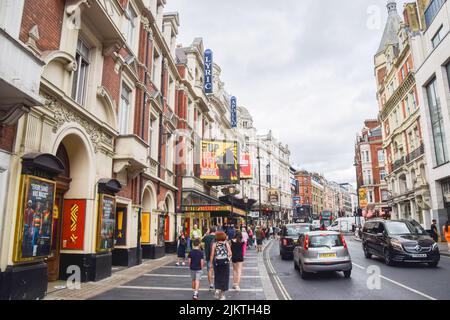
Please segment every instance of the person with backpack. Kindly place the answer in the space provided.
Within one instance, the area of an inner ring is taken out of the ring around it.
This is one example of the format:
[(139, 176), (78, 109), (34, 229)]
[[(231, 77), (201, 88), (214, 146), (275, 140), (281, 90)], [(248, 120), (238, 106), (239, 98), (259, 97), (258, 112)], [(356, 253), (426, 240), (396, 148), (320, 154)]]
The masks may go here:
[(179, 266), (181, 261), (181, 263), (184, 267), (185, 263), (186, 255), (187, 241), (185, 237), (183, 230), (178, 237), (177, 257), (177, 261), (176, 265)]
[(229, 290), (229, 285), (230, 269), (229, 267), (232, 254), (230, 246), (226, 241), (228, 236), (223, 232), (216, 232), (215, 241), (212, 245), (211, 252), (210, 261), (212, 261), (214, 266), (214, 286), (216, 290), (215, 297), (221, 300), (225, 300), (225, 292)]
[(264, 233), (262, 229), (259, 226), (256, 231), (256, 236), (257, 248), (257, 252), (262, 252), (262, 246), (264, 237)]
[(237, 231), (235, 237), (231, 242), (231, 247), (233, 267), (233, 289), (239, 291), (241, 287), (239, 287), (244, 259), (244, 251), (245, 243), (243, 240), (243, 236), (241, 231)]

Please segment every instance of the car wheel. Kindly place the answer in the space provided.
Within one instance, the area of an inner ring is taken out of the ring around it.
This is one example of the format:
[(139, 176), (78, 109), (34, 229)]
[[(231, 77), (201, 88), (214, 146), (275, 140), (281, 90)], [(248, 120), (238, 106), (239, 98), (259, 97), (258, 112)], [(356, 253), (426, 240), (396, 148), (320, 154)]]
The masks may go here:
[(366, 246), (364, 245), (363, 244), (363, 249), (365, 258), (370, 259), (372, 256), (372, 254), (368, 252), (368, 250)]
[(434, 268), (436, 268), (438, 266), (439, 262), (440, 261), (435, 261), (437, 262), (432, 262), (428, 263), (428, 266)]
[(384, 260), (386, 265), (389, 266), (393, 266), (394, 263), (393, 262), (391, 258), (391, 256), (389, 252), (389, 250), (385, 249), (384, 252)]
[(344, 277), (346, 278), (350, 278), (351, 276), (351, 270), (348, 270), (343, 272), (344, 273)]
[(303, 280), (308, 279), (309, 274), (308, 273), (304, 271), (302, 264), (299, 261), (299, 267), (300, 275)]

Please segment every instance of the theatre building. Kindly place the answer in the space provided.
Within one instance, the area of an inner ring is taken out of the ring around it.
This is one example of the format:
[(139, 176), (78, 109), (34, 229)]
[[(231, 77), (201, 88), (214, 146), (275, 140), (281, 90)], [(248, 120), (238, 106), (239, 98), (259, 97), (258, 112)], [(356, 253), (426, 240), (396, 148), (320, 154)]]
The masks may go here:
[(9, 7), (10, 1), (0, 0), (0, 11), (9, 10), (7, 15), (0, 14), (0, 27), (7, 25), (6, 32), (0, 28), (0, 50), (0, 54), (8, 53), (7, 57), (0, 56), (0, 68), (22, 78), (23, 85), (15, 87), (7, 77), (0, 82), (1, 120), (0, 158), (0, 299), (35, 299), (44, 297), (49, 281), (63, 280), (78, 272), (81, 281), (97, 281), (110, 276), (113, 265), (132, 266), (141, 263), (142, 258), (154, 258), (174, 249), (177, 218), (175, 212), (177, 190), (173, 162), (173, 131), (177, 126), (175, 90), (179, 76), (174, 61), (178, 19), (177, 14), (163, 14), (164, 0), (145, 1), (139, 0), (106, 1), (22, 0)]

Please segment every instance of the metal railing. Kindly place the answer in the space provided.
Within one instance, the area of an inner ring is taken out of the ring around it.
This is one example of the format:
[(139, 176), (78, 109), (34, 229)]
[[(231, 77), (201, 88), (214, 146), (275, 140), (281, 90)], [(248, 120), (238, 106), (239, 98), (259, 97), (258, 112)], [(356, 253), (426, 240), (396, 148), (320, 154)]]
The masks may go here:
[(424, 154), (424, 145), (422, 144), (421, 146), (410, 153), (406, 156), (406, 163), (408, 163), (416, 159), (422, 155)]

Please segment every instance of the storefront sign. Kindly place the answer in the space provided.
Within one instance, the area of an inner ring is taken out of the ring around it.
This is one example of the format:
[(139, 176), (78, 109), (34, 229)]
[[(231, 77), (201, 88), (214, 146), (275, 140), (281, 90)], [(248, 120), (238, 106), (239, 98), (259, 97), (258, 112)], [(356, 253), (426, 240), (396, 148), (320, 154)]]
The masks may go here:
[(255, 211), (251, 211), (250, 213), (249, 211), (249, 217), (254, 218), (258, 218), (260, 217), (259, 212)]
[(83, 250), (84, 246), (85, 217), (86, 209), (86, 200), (64, 200), (63, 219), (61, 247), (62, 250)]
[(231, 210), (231, 206), (227, 206), (226, 205), (222, 206), (187, 206), (183, 207), (183, 211), (186, 212), (212, 212), (229, 211)]
[(252, 172), (251, 161), (251, 157), (249, 153), (243, 153), (240, 158), (240, 178), (241, 180), (246, 179), (252, 179)]
[(237, 100), (235, 96), (231, 97), (231, 126), (232, 128), (236, 128), (237, 126)]
[(144, 244), (150, 244), (150, 222), (151, 214), (148, 212), (143, 212), (141, 215), (141, 243)]
[(49, 256), (51, 252), (52, 234), (53, 211), (55, 200), (55, 182), (33, 176), (23, 175), (22, 186), (23, 193), (17, 220), (19, 231), (16, 235), (18, 238), (18, 245), (16, 248), (15, 261), (24, 261), (31, 260), (36, 258)]
[(359, 191), (359, 204), (361, 208), (366, 208), (368, 205), (367, 194), (367, 190), (365, 188), (361, 188)]
[(213, 55), (212, 51), (209, 49), (205, 51), (204, 56), (204, 92), (207, 93), (213, 93)]
[(99, 251), (106, 251), (111, 249), (114, 247), (115, 219), (115, 198), (104, 194), (101, 194), (99, 199), (98, 222), (97, 249)]
[(216, 141), (202, 140), (201, 143), (200, 179), (211, 182), (224, 183), (228, 183), (233, 184), (239, 182), (239, 169), (238, 158), (239, 160), (238, 143), (235, 141)]
[(115, 237), (115, 241), (116, 239), (115, 245), (122, 246), (126, 245), (126, 241), (127, 219), (127, 207), (118, 207), (116, 210), (116, 216)]
[(246, 211), (238, 208), (233, 207), (232, 210), (233, 213), (244, 216), (246, 215)]

